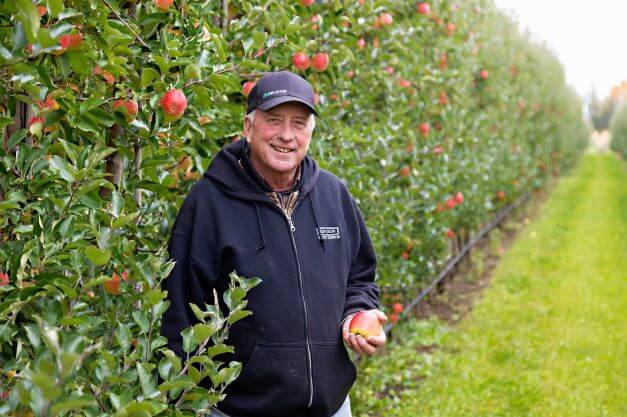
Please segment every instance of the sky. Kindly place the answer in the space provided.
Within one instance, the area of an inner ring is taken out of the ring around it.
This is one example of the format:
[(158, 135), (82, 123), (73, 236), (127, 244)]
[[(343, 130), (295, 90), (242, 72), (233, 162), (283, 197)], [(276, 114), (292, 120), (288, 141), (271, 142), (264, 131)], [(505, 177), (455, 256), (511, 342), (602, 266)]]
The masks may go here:
[(627, 0), (596, 0), (592, 1), (570, 0), (494, 0), (498, 7), (509, 12), (520, 24), (521, 31), (528, 30), (534, 40), (543, 41), (554, 51), (564, 66), (568, 84), (574, 87), (582, 98), (586, 98), (594, 87), (598, 98), (602, 99), (609, 95), (612, 86), (627, 78)]

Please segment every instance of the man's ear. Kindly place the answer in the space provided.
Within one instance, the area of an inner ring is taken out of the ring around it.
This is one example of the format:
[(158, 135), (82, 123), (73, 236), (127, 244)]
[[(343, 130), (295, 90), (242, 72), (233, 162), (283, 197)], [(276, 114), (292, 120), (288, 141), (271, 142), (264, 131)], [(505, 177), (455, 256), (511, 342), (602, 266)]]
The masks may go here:
[(244, 138), (245, 137), (247, 142), (250, 142), (249, 135), (250, 131), (252, 127), (252, 123), (250, 119), (246, 117), (244, 119), (243, 134)]

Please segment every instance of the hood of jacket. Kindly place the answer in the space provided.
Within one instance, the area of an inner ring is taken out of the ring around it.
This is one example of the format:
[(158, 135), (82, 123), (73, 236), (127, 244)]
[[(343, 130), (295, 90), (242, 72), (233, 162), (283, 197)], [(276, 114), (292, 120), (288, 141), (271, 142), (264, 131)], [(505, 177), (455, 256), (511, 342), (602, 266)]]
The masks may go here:
[[(251, 201), (269, 202), (270, 200), (266, 193), (271, 190), (264, 188), (263, 181), (255, 177), (256, 173), (245, 169), (248, 148), (246, 140), (243, 138), (226, 146), (217, 154), (204, 174), (205, 177), (215, 181), (225, 193), (235, 198)], [(306, 154), (301, 162), (300, 167), (299, 199), (303, 199), (314, 186), (319, 176), (319, 168), (316, 162)]]

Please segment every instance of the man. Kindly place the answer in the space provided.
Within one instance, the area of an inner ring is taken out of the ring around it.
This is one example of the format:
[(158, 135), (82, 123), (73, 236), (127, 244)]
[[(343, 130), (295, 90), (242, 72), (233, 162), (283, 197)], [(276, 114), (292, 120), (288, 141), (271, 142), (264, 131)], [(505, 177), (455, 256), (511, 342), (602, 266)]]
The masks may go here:
[(378, 308), (379, 289), (374, 282), (376, 263), (375, 252), (360, 212), (345, 185), (332, 174), (321, 169), (307, 154), (315, 122), (314, 93), (309, 83), (297, 75), (283, 71), (264, 75), (249, 94), (247, 112), (244, 122), (244, 139), (229, 145), (217, 154), (201, 180), (192, 187), (181, 208), (173, 228), (168, 250), (176, 265), (165, 284), (171, 304), (163, 319), (162, 332), (169, 340), (169, 346), (183, 358), (180, 331), (196, 322), (188, 303), (211, 303), (214, 287), (220, 295), (229, 285), (228, 275), (232, 270), (245, 277), (259, 276), (263, 281), (249, 292), (247, 308), (254, 314), (232, 325), (227, 342), (235, 347), (234, 359), (244, 364), (239, 378), (225, 389), (226, 397), (212, 415), (236, 417), (309, 417), (350, 416), (349, 391), (356, 377), (356, 370), (343, 343), (360, 354), (374, 354), (386, 341), (385, 334), (365, 339), (348, 333), (348, 324), (356, 311), (374, 310), (382, 323), (388, 319)]

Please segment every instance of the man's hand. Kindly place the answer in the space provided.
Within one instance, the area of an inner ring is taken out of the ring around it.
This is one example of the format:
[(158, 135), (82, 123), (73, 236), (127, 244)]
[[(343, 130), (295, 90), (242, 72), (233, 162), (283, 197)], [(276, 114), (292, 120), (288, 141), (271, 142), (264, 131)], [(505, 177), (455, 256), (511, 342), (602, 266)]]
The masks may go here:
[[(355, 313), (351, 314), (345, 319), (342, 330), (342, 334), (345, 344), (356, 352), (362, 355), (372, 355), (376, 353), (378, 347), (385, 345), (386, 341), (386, 336), (383, 330), (379, 336), (371, 336), (367, 339), (360, 335), (350, 334), (349, 329), (350, 323)], [(386, 323), (388, 319), (386, 315), (381, 311), (377, 309), (374, 309), (369, 311), (371, 311), (375, 313), (379, 319), (379, 321), (382, 325)]]

